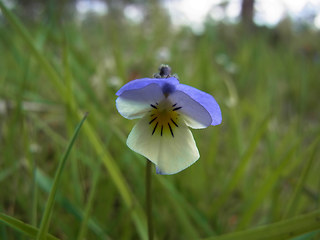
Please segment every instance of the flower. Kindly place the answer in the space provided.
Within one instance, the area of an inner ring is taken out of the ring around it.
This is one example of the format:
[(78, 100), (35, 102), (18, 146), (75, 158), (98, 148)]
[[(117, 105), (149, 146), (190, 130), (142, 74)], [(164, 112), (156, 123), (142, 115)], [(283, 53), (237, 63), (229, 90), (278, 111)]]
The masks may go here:
[(156, 165), (158, 174), (173, 174), (179, 172), (188, 167), (198, 160), (200, 156), (192, 134), (189, 128), (199, 129), (207, 127), (211, 125), (217, 125), (221, 123), (222, 119), (220, 107), (212, 96), (188, 85), (180, 84), (178, 79), (167, 74), (165, 78), (157, 74), (157, 78), (146, 78), (134, 80), (124, 85), (116, 94), (118, 97), (116, 101), (116, 105), (117, 109), (122, 116), (128, 119), (136, 119), (141, 118), (133, 128), (128, 137), (127, 142), (128, 147), (134, 151), (146, 157)]

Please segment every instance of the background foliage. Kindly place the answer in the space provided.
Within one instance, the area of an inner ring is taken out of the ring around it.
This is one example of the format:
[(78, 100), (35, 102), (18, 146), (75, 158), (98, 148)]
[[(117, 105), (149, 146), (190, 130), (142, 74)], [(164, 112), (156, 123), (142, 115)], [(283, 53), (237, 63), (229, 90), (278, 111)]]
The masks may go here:
[[(26, 34), (6, 16), (0, 14), (0, 212), (35, 226), (39, 226), (56, 169), (76, 126), (85, 111), (90, 113), (80, 132), (61, 177), (49, 232), (60, 239), (135, 239), (145, 237), (144, 159), (127, 148), (125, 142), (134, 122), (122, 118), (115, 109), (115, 91), (129, 80), (153, 75), (161, 63), (169, 64), (182, 82), (211, 93), (220, 105), (223, 116), (222, 125), (193, 131), (201, 156), (199, 161), (179, 174), (168, 176), (153, 175), (153, 192), (155, 233), (158, 239), (190, 239), (219, 235), (284, 220), (319, 209), (319, 134), (320, 55), (319, 32), (307, 26), (296, 28), (286, 19), (274, 29), (261, 27), (247, 28), (240, 24), (233, 25), (208, 19), (203, 34), (194, 34), (189, 27), (176, 28), (172, 26), (166, 12), (155, 3), (146, 6), (147, 14), (141, 24), (134, 23), (120, 15), (110, 14), (101, 17), (93, 14), (81, 21), (74, 15), (57, 16), (57, 5), (49, 4), (37, 15), (27, 18), (18, 7), (12, 10), (26, 30)], [(0, 222), (0, 239), (29, 239), (25, 235)], [(298, 239), (317, 239), (319, 232), (311, 232)]]

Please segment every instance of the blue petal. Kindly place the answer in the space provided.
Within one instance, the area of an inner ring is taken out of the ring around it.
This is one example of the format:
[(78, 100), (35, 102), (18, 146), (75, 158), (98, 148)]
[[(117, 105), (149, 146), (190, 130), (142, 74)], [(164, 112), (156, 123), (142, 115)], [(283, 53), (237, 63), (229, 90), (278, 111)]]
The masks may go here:
[(209, 94), (195, 88), (182, 84), (178, 84), (175, 89), (183, 92), (190, 96), (190, 97), (201, 105), (207, 110), (210, 115), (212, 120), (211, 125), (218, 125), (221, 123), (222, 119), (221, 111), (219, 106), (215, 99)]
[(169, 77), (171, 78), (163, 78), (159, 79), (155, 78), (146, 78), (134, 80), (129, 82), (119, 89), (119, 91), (115, 94), (118, 96), (119, 96), (125, 91), (129, 90), (133, 90), (143, 88), (150, 84), (154, 83), (159, 85), (163, 90), (164, 94), (167, 94), (168, 90), (170, 94), (172, 92), (173, 92), (175, 88), (175, 86), (179, 84), (179, 80), (174, 77)]
[(171, 175), (173, 174), (168, 174), (164, 172), (156, 165), (156, 173), (160, 175)]
[(166, 174), (161, 172), (161, 170), (157, 165), (156, 167), (156, 173), (162, 175), (166, 175)]
[(142, 88), (127, 90), (122, 93), (116, 100), (116, 106), (119, 113), (124, 117), (128, 119), (134, 119), (143, 117), (150, 109), (150, 104), (155, 104), (161, 101), (165, 97), (160, 86), (154, 83), (152, 83)]
[(172, 104), (173, 110), (173, 111), (177, 111), (177, 113), (182, 115), (182, 117), (187, 125), (192, 128), (197, 129), (205, 128), (211, 125), (212, 121), (211, 115), (210, 114), (206, 109), (206, 108), (196, 101), (183, 91), (178, 90), (168, 96), (168, 98), (173, 105)]

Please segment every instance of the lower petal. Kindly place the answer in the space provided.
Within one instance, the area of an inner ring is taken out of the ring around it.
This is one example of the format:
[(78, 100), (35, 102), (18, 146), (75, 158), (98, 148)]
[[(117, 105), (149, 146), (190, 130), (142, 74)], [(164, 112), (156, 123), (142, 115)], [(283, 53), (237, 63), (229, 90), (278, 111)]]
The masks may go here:
[(182, 120), (177, 123), (178, 127), (172, 125), (166, 133), (161, 126), (151, 127), (148, 117), (144, 117), (136, 124), (128, 136), (127, 143), (128, 147), (134, 151), (144, 156), (157, 165), (157, 172), (163, 174), (173, 174), (179, 172), (188, 167), (198, 160), (200, 156), (191, 132)]

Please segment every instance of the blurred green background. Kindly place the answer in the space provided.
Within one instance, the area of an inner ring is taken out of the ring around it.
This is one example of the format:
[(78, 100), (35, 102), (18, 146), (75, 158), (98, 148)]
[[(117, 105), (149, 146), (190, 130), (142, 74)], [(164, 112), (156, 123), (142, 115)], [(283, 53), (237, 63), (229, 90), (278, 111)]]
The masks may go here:
[[(169, 64), (182, 82), (212, 94), (220, 105), (223, 118), (222, 125), (193, 131), (201, 157), (194, 165), (175, 175), (159, 177), (153, 170), (153, 212), (156, 239), (197, 239), (242, 230), (283, 220), (319, 209), (320, 173), (319, 151), (320, 115), (319, 99), (320, 87), (320, 31), (308, 21), (294, 21), (288, 17), (273, 27), (258, 26), (253, 22), (254, 9), (247, 5), (242, 5), (241, 14), (235, 22), (214, 20), (208, 16), (201, 32), (193, 30), (191, 26), (176, 26), (161, 1), (106, 1), (108, 10), (104, 15), (93, 12), (78, 13), (75, 1), (2, 1), (23, 25), (16, 24), (0, 13), (0, 212), (35, 226), (39, 226), (56, 169), (78, 122), (85, 111), (90, 113), (80, 132), (61, 177), (49, 232), (60, 239), (141, 239), (145, 231), (145, 194), (144, 185), (145, 159), (127, 148), (125, 140), (135, 122), (122, 118), (115, 108), (115, 92), (124, 84), (133, 79), (152, 76), (162, 63)], [(0, 222), (0, 239), (30, 239), (23, 234)], [(128, 6), (139, 8), (138, 21), (126, 17), (123, 10)], [(316, 231), (300, 239), (320, 239)], [(229, 1), (225, 1), (217, 7), (223, 8)]]

